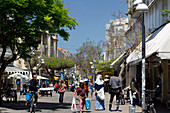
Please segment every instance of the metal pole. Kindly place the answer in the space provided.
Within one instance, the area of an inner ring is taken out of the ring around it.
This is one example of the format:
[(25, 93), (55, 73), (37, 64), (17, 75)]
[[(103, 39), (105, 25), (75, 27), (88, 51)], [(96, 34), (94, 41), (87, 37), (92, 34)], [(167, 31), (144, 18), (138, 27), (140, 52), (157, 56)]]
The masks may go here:
[(31, 68), (30, 63), (30, 59), (28, 59), (29, 69), (29, 75), (28, 74), (29, 81), (31, 77), (30, 76), (31, 75), (30, 72)]
[(142, 14), (142, 113), (145, 113), (145, 107), (146, 109), (145, 104), (145, 32), (144, 17), (144, 11)]
[(93, 79), (93, 83), (95, 80), (95, 65), (93, 61), (94, 70)]

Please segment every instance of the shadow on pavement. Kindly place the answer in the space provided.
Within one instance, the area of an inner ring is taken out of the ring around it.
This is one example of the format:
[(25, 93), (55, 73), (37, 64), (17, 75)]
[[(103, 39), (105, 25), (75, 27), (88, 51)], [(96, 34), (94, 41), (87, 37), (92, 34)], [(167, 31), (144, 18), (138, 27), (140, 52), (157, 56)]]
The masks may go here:
[[(70, 109), (71, 105), (71, 103), (67, 103), (59, 104), (61, 103), (56, 103), (52, 102), (54, 103), (46, 102), (38, 102), (37, 105), (36, 111), (40, 112), (44, 110), (47, 110), (58, 111), (58, 109), (62, 110), (63, 109)], [(7, 107), (13, 110), (26, 110), (27, 111), (28, 110), (28, 106), (25, 106), (25, 101), (18, 101), (18, 102), (13, 104), (13, 105), (9, 107)], [(1, 107), (0, 112), (3, 111), (5, 111), (5, 108), (8, 108), (6, 107)]]

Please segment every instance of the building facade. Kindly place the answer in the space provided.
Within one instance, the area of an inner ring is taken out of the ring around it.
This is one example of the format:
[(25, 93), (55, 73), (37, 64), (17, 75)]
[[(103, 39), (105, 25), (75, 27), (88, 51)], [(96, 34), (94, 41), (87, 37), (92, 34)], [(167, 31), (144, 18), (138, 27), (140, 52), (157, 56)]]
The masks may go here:
[(109, 60), (113, 60), (120, 56), (125, 50), (126, 48), (126, 43), (123, 42), (126, 42), (125, 33), (126, 29), (127, 31), (128, 25), (128, 18), (119, 18), (121, 19), (109, 20), (111, 21), (107, 24), (106, 25), (106, 33), (105, 35), (106, 43), (104, 51), (104, 61)]
[[(165, 103), (170, 96), (170, 76), (169, 72), (170, 68), (169, 62), (170, 58), (169, 56), (170, 52), (169, 44), (170, 40), (170, 35), (168, 30), (170, 26), (170, 25), (167, 20), (170, 20), (169, 14), (166, 16), (162, 16), (162, 10), (170, 10), (170, 0), (144, 0), (144, 1), (148, 6), (149, 10), (145, 13), (144, 18), (146, 41), (146, 51), (146, 88), (149, 89), (155, 89), (157, 85), (160, 85), (159, 94), (158, 96), (157, 94), (157, 99)], [(141, 59), (142, 55), (142, 51), (140, 39), (139, 41), (130, 52), (131, 52), (129, 56), (127, 57), (126, 62), (127, 63), (126, 70), (126, 85), (127, 87), (130, 83), (132, 78), (136, 76), (139, 87), (141, 85), (142, 67)], [(127, 38), (128, 36), (141, 38), (141, 21), (142, 17), (141, 12), (136, 12), (135, 10), (136, 6), (134, 6), (134, 2), (137, 0), (129, 0), (128, 5), (128, 9), (129, 27), (126, 33)], [(137, 34), (136, 32), (137, 29)]]

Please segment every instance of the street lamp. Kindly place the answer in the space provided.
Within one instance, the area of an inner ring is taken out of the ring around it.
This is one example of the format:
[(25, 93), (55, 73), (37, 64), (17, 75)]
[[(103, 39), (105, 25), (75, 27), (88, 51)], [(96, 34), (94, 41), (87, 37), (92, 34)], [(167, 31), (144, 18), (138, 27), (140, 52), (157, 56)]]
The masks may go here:
[(93, 69), (93, 83), (95, 80), (95, 60), (92, 60), (94, 61), (89, 63), (93, 66), (90, 67)]
[[(148, 11), (148, 7), (145, 3), (145, 0), (142, 0), (144, 1), (140, 3), (140, 1), (136, 8), (136, 11), (142, 12), (142, 113), (145, 113), (145, 108), (146, 110), (145, 103), (145, 84), (146, 86), (145, 79), (145, 32), (144, 17), (144, 12), (147, 12)], [(140, 0), (136, 0), (138, 1)]]

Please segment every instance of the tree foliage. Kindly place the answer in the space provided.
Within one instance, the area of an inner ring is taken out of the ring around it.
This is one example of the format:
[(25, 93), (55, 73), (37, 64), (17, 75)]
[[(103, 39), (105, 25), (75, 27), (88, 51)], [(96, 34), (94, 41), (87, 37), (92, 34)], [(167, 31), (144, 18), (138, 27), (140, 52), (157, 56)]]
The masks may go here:
[(74, 67), (74, 63), (71, 59), (67, 59), (56, 57), (44, 57), (44, 59), (45, 63), (43, 67), (44, 67), (46, 71), (50, 76), (51, 80), (52, 80), (54, 76), (54, 72), (55, 70), (59, 70), (63, 69), (70, 68)]
[(74, 67), (74, 63), (71, 59), (67, 59), (56, 57), (46, 57), (44, 58), (45, 64), (45, 66), (49, 69), (59, 70), (69, 68)]
[(95, 68), (102, 72), (114, 72), (112, 71), (116, 70), (117, 66), (119, 65), (120, 61), (117, 61), (113, 66), (113, 68), (110, 68), (110, 66), (113, 61), (109, 60), (103, 62), (101, 62), (95, 65), (97, 67)]
[[(32, 49), (36, 49), (38, 45), (38, 37), (40, 37), (43, 32), (48, 31), (51, 33), (56, 33), (60, 35), (64, 40), (68, 40), (69, 38), (69, 34), (67, 30), (68, 29), (72, 30), (73, 29), (74, 29), (77, 24), (76, 19), (73, 18), (68, 15), (68, 11), (64, 6), (63, 2), (60, 0), (0, 0), (0, 50), (2, 47), (2, 53), (0, 58), (0, 62), (2, 63), (0, 70), (0, 76), (2, 76), (3, 72), (8, 64), (15, 60), (17, 58), (22, 58), (26, 59), (30, 55), (28, 54)], [(5, 56), (5, 54), (8, 49), (12, 52), (12, 55), (8, 57)]]
[(90, 62), (93, 62), (95, 60), (97, 64), (99, 61), (100, 59), (101, 61), (102, 55), (101, 56), (102, 50), (102, 43), (104, 42), (100, 41), (97, 45), (94, 41), (86, 40), (88, 41), (84, 42), (82, 46), (78, 49), (76, 54), (74, 56), (74, 60), (77, 65), (79, 65), (80, 69), (85, 73), (83, 74), (87, 74), (88, 71), (92, 69), (91, 68)]

